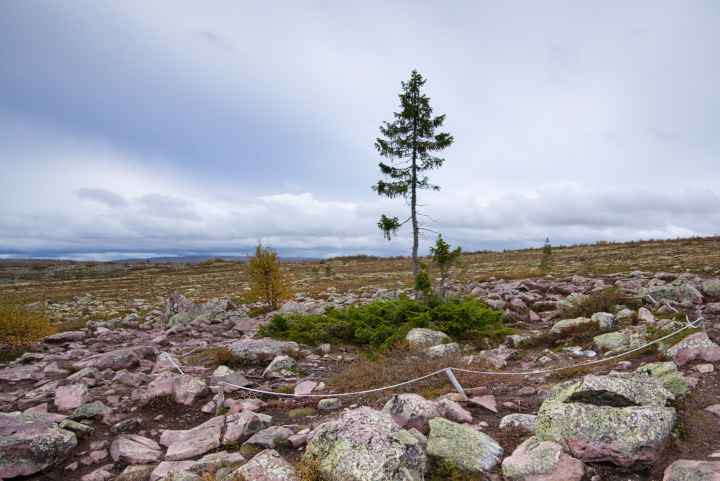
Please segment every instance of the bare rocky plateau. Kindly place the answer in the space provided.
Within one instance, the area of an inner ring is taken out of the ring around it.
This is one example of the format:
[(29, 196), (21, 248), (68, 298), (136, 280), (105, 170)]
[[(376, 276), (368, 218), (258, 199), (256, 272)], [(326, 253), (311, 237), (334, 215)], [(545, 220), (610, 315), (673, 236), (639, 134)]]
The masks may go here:
[[(404, 481), (428, 479), (478, 479), (543, 481), (598, 480), (677, 481), (720, 479), (720, 345), (720, 281), (713, 272), (661, 272), (647, 270), (605, 274), (536, 276), (512, 279), (459, 280), (450, 287), (454, 295), (473, 296), (502, 311), (515, 333), (487, 346), (456, 344), (434, 331), (419, 329), (407, 334), (407, 349), (395, 356), (410, 364), (427, 357), (436, 365), (502, 373), (572, 367), (560, 373), (494, 376), (455, 372), (467, 395), (460, 395), (444, 377), (371, 396), (339, 397), (333, 385), (363, 353), (344, 345), (310, 346), (258, 337), (255, 330), (273, 314), (253, 315), (253, 307), (230, 297), (191, 299), (181, 294), (109, 301), (96, 293), (33, 301), (55, 313), (55, 320), (69, 322), (82, 318), (84, 323), (44, 339), (16, 360), (0, 366), (0, 479), (45, 480), (257, 480)], [(281, 307), (282, 312), (307, 313), (409, 293), (406, 286), (366, 286), (301, 294)], [(610, 286), (634, 301), (611, 311), (565, 319), (567, 308)], [(651, 348), (581, 370), (572, 366), (617, 355), (685, 327), (685, 316), (699, 327)], [(219, 351), (232, 353), (226, 366), (202, 356)], [(242, 387), (298, 396), (286, 398), (247, 392)]]

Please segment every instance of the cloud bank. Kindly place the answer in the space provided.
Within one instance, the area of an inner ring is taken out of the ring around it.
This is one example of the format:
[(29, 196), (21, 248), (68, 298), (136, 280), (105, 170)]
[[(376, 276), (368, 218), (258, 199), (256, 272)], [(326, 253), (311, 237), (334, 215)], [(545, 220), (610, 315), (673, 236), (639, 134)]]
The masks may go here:
[(427, 88), (437, 112), (447, 113), (447, 127), (458, 141), (446, 154), (447, 165), (432, 177), (444, 190), (423, 197), (430, 227), (468, 250), (539, 245), (547, 236), (557, 243), (717, 234), (720, 223), (720, 98), (716, 94), (720, 73), (715, 47), (720, 40), (720, 10), (714, 2), (609, 2), (591, 8), (569, 1), (529, 2), (495, 5), (460, 2), (441, 10), (410, 3), (365, 2), (361, 5), (276, 3), (271, 7), (220, 0), (201, 3), (160, 0), (151, 3), (78, 0), (71, 4), (40, 0), (33, 2), (2, 2), (0, 11), (0, 99), (0, 255), (44, 254), (107, 259), (140, 254), (247, 252), (260, 239), (287, 255), (396, 254), (407, 251), (408, 232), (388, 244), (374, 226), (380, 212), (401, 216), (407, 210), (401, 201), (382, 201), (369, 190), (378, 177), (377, 156), (372, 146), (378, 125), (395, 111), (400, 81), (415, 67), (429, 78)]

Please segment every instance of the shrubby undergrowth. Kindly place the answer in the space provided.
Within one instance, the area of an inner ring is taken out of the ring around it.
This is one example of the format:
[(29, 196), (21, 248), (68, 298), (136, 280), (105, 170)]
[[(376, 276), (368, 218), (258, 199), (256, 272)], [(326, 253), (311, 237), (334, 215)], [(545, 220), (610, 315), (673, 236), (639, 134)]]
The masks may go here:
[(259, 335), (313, 345), (326, 342), (340, 342), (373, 348), (387, 347), (404, 338), (409, 330), (416, 327), (423, 327), (439, 330), (458, 340), (473, 340), (512, 333), (503, 324), (503, 313), (489, 308), (483, 303), (475, 299), (452, 299), (444, 301), (436, 300), (429, 302), (402, 297), (394, 300), (378, 300), (367, 304), (352, 306), (342, 309), (332, 309), (324, 314), (314, 315), (277, 315), (266, 325), (261, 327)]
[(35, 342), (56, 332), (56, 327), (51, 325), (47, 318), (42, 313), (29, 310), (20, 305), (2, 303), (0, 307), (0, 362), (8, 361), (21, 354)]

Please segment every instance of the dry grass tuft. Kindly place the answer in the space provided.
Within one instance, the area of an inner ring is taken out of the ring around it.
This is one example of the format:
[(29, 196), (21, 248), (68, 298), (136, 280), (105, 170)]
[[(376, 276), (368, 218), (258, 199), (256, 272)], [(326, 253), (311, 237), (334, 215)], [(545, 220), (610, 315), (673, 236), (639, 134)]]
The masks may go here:
[(16, 351), (26, 349), (39, 340), (56, 332), (56, 327), (51, 325), (47, 318), (41, 312), (31, 311), (19, 305), (11, 304), (4, 304), (0, 306), (0, 344), (12, 351)]
[[(454, 365), (460, 365), (460, 355), (453, 355), (440, 358), (430, 358), (408, 350), (404, 348), (396, 348), (371, 358), (361, 356), (333, 376), (329, 383), (333, 391), (340, 393), (365, 390), (400, 383)], [(446, 376), (439, 374), (414, 384), (375, 394), (364, 395), (363, 400), (376, 401), (389, 398), (394, 394), (406, 392), (421, 392), (429, 395), (445, 393), (450, 386)]]
[(224, 365), (233, 368), (243, 367), (245, 362), (235, 357), (231, 350), (223, 346), (219, 346), (215, 347), (210, 347), (194, 352), (185, 358), (185, 362), (190, 365), (203, 366), (213, 369), (221, 365)]
[(295, 466), (299, 479), (302, 481), (326, 481), (326, 478), (321, 474), (320, 469), (320, 464), (319, 460), (309, 459), (303, 459)]
[(593, 292), (585, 299), (562, 311), (562, 317), (566, 319), (581, 317), (589, 317), (598, 312), (614, 312), (618, 305), (633, 305), (637, 304), (637, 300), (629, 297), (616, 287), (612, 287)]

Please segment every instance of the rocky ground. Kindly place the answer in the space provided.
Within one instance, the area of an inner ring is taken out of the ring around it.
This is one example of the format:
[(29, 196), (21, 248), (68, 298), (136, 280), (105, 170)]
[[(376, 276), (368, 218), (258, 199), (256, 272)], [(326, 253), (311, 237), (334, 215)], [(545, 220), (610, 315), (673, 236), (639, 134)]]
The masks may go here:
[[(478, 297), (504, 312), (508, 324), (517, 330), (500, 344), (481, 347), (456, 344), (441, 333), (416, 329), (407, 336), (408, 349), (395, 354), (405, 369), (428, 357), (437, 366), (453, 366), (466, 394), (462, 395), (443, 377), (371, 396), (335, 397), (338, 373), (349, 377), (360, 353), (344, 345), (307, 346), (255, 337), (256, 328), (272, 314), (253, 316), (252, 306), (239, 306), (225, 298), (196, 303), (177, 293), (160, 303), (139, 298), (115, 308), (118, 316), (93, 320), (76, 329), (49, 336), (19, 359), (0, 367), (0, 479), (63, 480), (285, 480), (376, 481), (494, 479), (538, 481), (593, 480), (720, 480), (720, 375), (715, 367), (720, 358), (717, 324), (720, 319), (720, 280), (706, 275), (641, 272), (619, 274), (457, 282), (454, 293)], [(398, 295), (403, 289), (367, 288), (314, 298), (302, 295), (282, 307), (285, 312), (320, 312), (330, 305), (345, 305)], [(700, 326), (622, 359), (613, 357), (686, 326), (686, 317)], [(610, 286), (625, 303), (589, 313), (595, 299), (601, 306)], [(546, 370), (567, 366), (566, 371), (504, 376), (481, 375), (462, 371), (492, 370), (500, 373)], [(72, 316), (76, 305), (104, 302), (87, 295), (62, 304)], [(316, 397), (285, 398), (243, 391), (240, 387)], [(606, 358), (613, 359), (581, 370), (572, 366)], [(400, 369), (390, 363), (381, 369)]]

